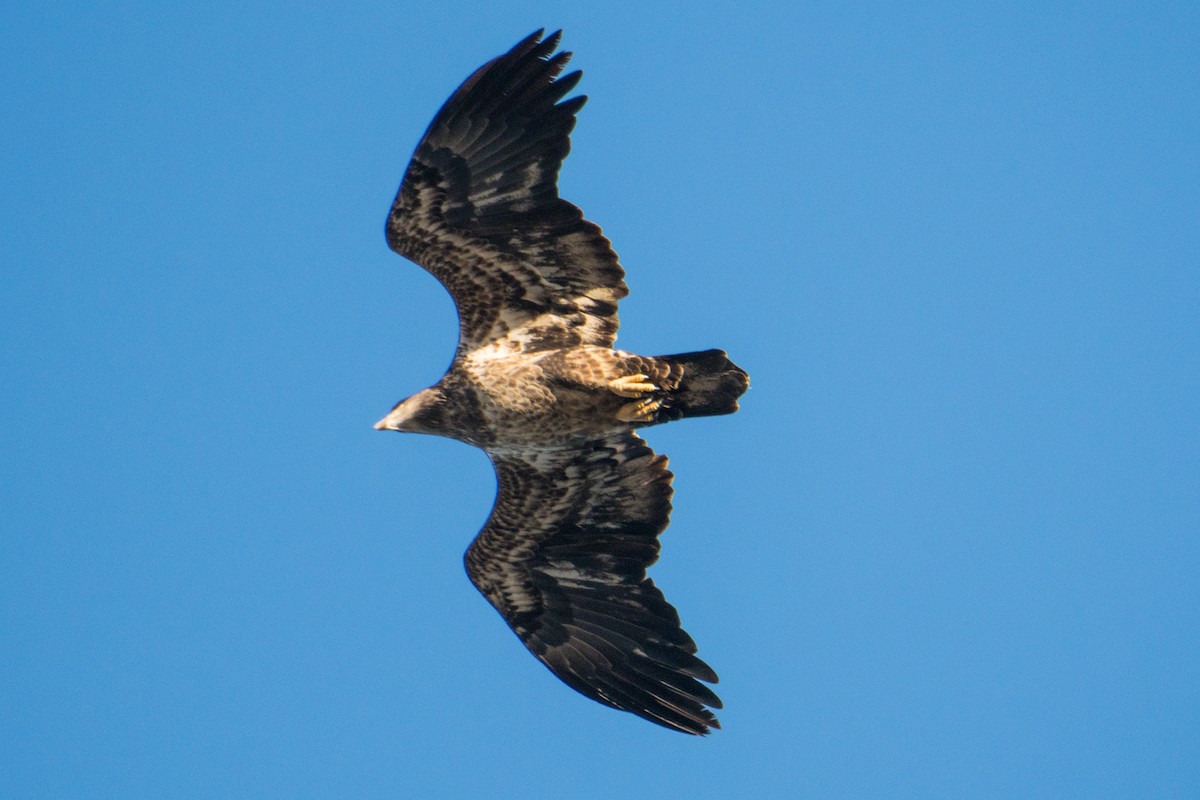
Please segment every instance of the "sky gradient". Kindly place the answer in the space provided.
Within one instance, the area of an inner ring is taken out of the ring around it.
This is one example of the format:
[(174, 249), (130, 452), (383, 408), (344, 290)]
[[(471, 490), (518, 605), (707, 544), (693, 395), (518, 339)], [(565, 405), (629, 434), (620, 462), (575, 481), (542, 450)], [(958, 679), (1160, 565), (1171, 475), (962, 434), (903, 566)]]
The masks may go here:
[[(3, 224), (0, 228), (0, 797), (612, 797), (1195, 798), (1200, 792), (1200, 13), (1194, 3), (770, 4), (506, 4), (405, 3), (60, 5), (6, 8), (0, 28)], [(464, 577), (460, 557), (489, 512), (495, 482), (484, 454), (448, 440), (373, 432), (370, 426), (398, 400), (436, 381), (451, 360), (457, 327), (451, 300), (431, 277), (386, 249), (382, 223), (412, 149), (439, 105), (470, 72), (538, 27), (562, 28), (588, 95), (559, 186), (613, 241), (629, 276), (619, 346), (649, 355), (722, 346), (753, 381), (737, 416), (686, 421), (645, 433), (676, 471), (675, 512), (654, 577), (721, 678), (723, 730), (703, 740), (672, 733), (583, 699), (539, 666)]]

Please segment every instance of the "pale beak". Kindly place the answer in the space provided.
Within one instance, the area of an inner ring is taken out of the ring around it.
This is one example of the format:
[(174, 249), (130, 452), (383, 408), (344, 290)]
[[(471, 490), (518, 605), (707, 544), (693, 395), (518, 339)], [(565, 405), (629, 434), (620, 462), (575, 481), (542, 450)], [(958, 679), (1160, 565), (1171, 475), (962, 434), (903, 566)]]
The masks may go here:
[(389, 429), (388, 421), (389, 417), (385, 417), (374, 424), (373, 428), (376, 430), (385, 430)]

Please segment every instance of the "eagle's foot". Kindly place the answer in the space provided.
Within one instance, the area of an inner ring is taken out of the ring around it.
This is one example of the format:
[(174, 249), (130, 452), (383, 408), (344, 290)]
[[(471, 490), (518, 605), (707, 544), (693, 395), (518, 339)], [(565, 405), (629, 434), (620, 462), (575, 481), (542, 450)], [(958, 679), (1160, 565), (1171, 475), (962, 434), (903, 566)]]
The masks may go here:
[(647, 398), (624, 404), (616, 413), (616, 418), (622, 422), (637, 423), (652, 422), (655, 415), (662, 405), (662, 399)]
[[(621, 397), (630, 398), (637, 398), (647, 393), (655, 391), (659, 388), (649, 381), (647, 375), (641, 374), (633, 374), (620, 377), (609, 381), (608, 386), (609, 390)], [(634, 404), (627, 404), (627, 407)]]

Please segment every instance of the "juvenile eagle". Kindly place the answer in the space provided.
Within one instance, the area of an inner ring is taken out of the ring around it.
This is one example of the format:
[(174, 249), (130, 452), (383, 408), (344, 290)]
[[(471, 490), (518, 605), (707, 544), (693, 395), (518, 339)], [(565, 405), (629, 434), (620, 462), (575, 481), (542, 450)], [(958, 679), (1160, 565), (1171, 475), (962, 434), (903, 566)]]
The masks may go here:
[(484, 449), (497, 471), (498, 491), (492, 514), (464, 556), (468, 576), (535, 656), (565, 683), (592, 699), (679, 731), (701, 735), (720, 725), (710, 710), (722, 702), (703, 682), (717, 683), (716, 673), (696, 656), (696, 644), (681, 627), (679, 615), (645, 573), (659, 555), (658, 535), (668, 526), (672, 491), (666, 457), (654, 454), (634, 431), (678, 418), (733, 413), (749, 377), (719, 350), (655, 357), (640, 356), (612, 348), (618, 327), (617, 302), (628, 293), (617, 256), (598, 227), (557, 194), (557, 178), (584, 95), (562, 100), (582, 76), (578, 71), (559, 77), (571, 53), (554, 53), (562, 34), (537, 32), (474, 72), (440, 109), (417, 147), (386, 222), (387, 244), (434, 275), (454, 297), (461, 323), (454, 363), (438, 383), (399, 403), (375, 428), (449, 436)]

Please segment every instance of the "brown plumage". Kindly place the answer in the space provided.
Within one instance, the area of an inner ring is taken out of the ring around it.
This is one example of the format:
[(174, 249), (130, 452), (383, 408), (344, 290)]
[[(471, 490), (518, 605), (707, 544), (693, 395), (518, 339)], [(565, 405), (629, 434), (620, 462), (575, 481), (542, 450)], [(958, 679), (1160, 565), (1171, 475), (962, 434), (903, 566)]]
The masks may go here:
[(436, 385), (400, 402), (376, 428), (444, 435), (485, 449), (497, 472), (498, 494), (491, 516), (464, 556), (468, 575), (530, 650), (562, 680), (588, 697), (679, 731), (702, 734), (719, 725), (710, 710), (722, 704), (703, 682), (716, 683), (716, 673), (695, 655), (697, 646), (683, 630), (677, 613), (645, 573), (659, 554), (658, 536), (668, 525), (672, 491), (666, 457), (655, 455), (634, 430), (679, 418), (733, 413), (748, 377), (719, 350), (649, 358), (613, 349), (618, 325), (617, 302), (628, 293), (616, 254), (599, 228), (558, 195), (557, 178), (583, 96), (561, 100), (579, 82), (579, 71), (558, 78), (571, 54), (555, 51), (561, 35), (536, 32), (471, 75), (438, 112), (414, 153), (386, 223), (388, 244), (436, 276), (453, 296), (460, 318), (459, 342), (452, 367)]

